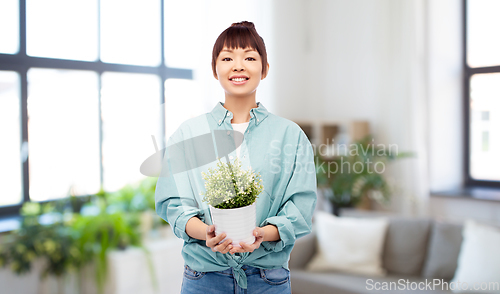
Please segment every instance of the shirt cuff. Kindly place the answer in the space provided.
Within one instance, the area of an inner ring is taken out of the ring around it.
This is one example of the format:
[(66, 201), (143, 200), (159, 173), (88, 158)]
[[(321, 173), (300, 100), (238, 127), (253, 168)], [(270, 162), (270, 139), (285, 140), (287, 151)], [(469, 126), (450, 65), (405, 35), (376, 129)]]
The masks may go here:
[(269, 224), (274, 225), (277, 227), (280, 237), (280, 241), (270, 241), (262, 242), (261, 245), (268, 251), (272, 251), (277, 252), (282, 251), (284, 247), (289, 245), (293, 245), (295, 241), (295, 235), (292, 223), (290, 221), (287, 217), (283, 216), (274, 216), (265, 220), (261, 226), (262, 227)]
[(198, 209), (194, 210), (193, 210), (182, 213), (177, 219), (174, 226), (173, 227), (173, 232), (177, 237), (182, 239), (187, 243), (191, 243), (201, 241), (197, 239), (190, 237), (186, 232), (186, 225), (189, 219), (193, 217), (198, 216), (203, 222), (204, 220), (204, 215), (202, 211)]

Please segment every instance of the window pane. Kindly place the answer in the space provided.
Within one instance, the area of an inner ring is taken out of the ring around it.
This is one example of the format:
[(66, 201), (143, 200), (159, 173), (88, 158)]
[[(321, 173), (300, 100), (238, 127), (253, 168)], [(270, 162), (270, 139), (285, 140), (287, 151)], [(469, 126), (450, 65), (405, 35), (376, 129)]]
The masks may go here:
[(19, 51), (19, 0), (1, 0), (0, 5), (0, 53), (14, 54)]
[(205, 113), (204, 109), (212, 110), (215, 104), (207, 101), (202, 101), (203, 99), (197, 83), (191, 80), (177, 79), (167, 79), (165, 83), (165, 122), (166, 138), (168, 139), (179, 126), (183, 122), (188, 119), (199, 115)]
[(27, 42), (27, 54), (31, 56), (92, 61), (97, 60), (98, 54), (98, 0), (46, 0), (42, 1), (38, 0), (26, 0)]
[(468, 1), (467, 4), (467, 56), (468, 62), (471, 67), (490, 66), (500, 65), (500, 42), (500, 38), (498, 38), (498, 32), (500, 28), (500, 19), (497, 14), (500, 10), (500, 1), (496, 0), (483, 0), (481, 1)]
[(500, 181), (500, 153), (497, 151), (500, 150), (500, 120), (500, 74), (480, 74), (472, 76), (470, 85), (471, 91), (471, 96), (470, 143), (470, 169), (471, 177), (477, 180), (485, 180)]
[(160, 54), (161, 48), (160, 36), (161, 38), (160, 4), (160, 0), (101, 0), (101, 60), (110, 63), (118, 63), (138, 65), (146, 65), (155, 66), (161, 63), (161, 58)]
[[(208, 64), (207, 67), (210, 67), (212, 48), (208, 48), (204, 52), (201, 41), (205, 39), (203, 27), (204, 27), (203, 20), (207, 17), (204, 16), (205, 0), (183, 1), (166, 0), (164, 6), (165, 20), (164, 24), (165, 44), (165, 57), (166, 65), (170, 67), (187, 68), (193, 68), (199, 65), (202, 57), (206, 58), (204, 64)], [(189, 17), (185, 17), (183, 13), (179, 14), (179, 11), (189, 11)], [(210, 42), (212, 47), (217, 36)], [(231, 5), (237, 5), (234, 1)], [(205, 52), (210, 54), (201, 54)]]
[(94, 194), (98, 191), (100, 184), (99, 144), (98, 87), (98, 74), (90, 71), (31, 69), (28, 73), (28, 116), (30, 187), (30, 196), (32, 200), (39, 201), (58, 198), (67, 197), (72, 184), (76, 195)]
[(0, 196), (0, 206), (19, 204), (22, 200), (22, 177), (20, 149), (21, 132), (20, 125), (20, 103), (19, 78), (18, 74), (14, 72), (0, 71), (0, 136), (1, 140), (0, 149), (0, 184), (2, 188), (2, 196)]
[(155, 153), (155, 146), (152, 139), (153, 134), (159, 149), (161, 145), (159, 111), (160, 99), (160, 79), (157, 75), (113, 73), (104, 73), (102, 77), (101, 105), (103, 130), (103, 172), (104, 190), (109, 191), (115, 191), (127, 184), (136, 182), (144, 178), (140, 171), (142, 162)]

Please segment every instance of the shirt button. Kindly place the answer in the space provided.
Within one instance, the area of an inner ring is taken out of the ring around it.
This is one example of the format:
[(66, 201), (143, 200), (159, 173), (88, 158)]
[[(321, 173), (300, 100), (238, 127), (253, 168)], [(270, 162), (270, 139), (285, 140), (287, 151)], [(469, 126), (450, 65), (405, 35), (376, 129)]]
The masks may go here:
[(256, 120), (259, 121), (259, 119)]
[(249, 130), (246, 132), (249, 133)]
[(230, 159), (233, 159), (233, 156), (229, 156)]
[(227, 131), (227, 135), (231, 134), (230, 133), (230, 131)]
[(221, 120), (219, 120), (219, 123), (221, 123)]

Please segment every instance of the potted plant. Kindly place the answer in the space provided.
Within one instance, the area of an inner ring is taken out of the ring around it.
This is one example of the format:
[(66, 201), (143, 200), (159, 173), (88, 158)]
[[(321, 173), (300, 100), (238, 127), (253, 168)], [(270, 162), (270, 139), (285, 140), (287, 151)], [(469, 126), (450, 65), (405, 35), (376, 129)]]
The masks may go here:
[[(316, 153), (315, 158), (318, 186), (326, 192), (326, 195), (332, 204), (333, 209), (332, 214), (339, 216), (341, 207), (350, 207), (357, 206), (365, 209), (370, 207), (373, 200), (384, 205), (388, 203), (391, 195), (391, 187), (384, 175), (385, 167), (387, 163), (399, 159), (413, 156), (413, 152), (402, 152), (398, 153), (394, 152), (382, 145), (374, 145), (372, 136), (368, 135), (362, 139), (351, 144), (349, 148), (332, 156), (324, 156)], [(379, 167), (384, 166), (384, 169)], [(328, 170), (325, 171), (326, 166)]]
[[(72, 213), (73, 209), (68, 209), (69, 199), (64, 199), (50, 203), (41, 204), (36, 202), (28, 202), (24, 203), (20, 212), (22, 216), (21, 225), (19, 229), (5, 236), (0, 248), (0, 268), (8, 265), (13, 272), (20, 275), (31, 271), (34, 264), (40, 262), (42, 272), (41, 279), (50, 276), (57, 278), (57, 293), (63, 293), (65, 288), (63, 281), (67, 273), (76, 274), (77, 284), (77, 289), (82, 290), (83, 285), (81, 280), (87, 268), (95, 272), (96, 292), (103, 293), (107, 275), (108, 263), (107, 259), (109, 251), (119, 249), (123, 250), (130, 246), (140, 247), (145, 252), (154, 288), (158, 288), (150, 253), (142, 244), (139, 231), (140, 219), (138, 214), (130, 211), (125, 212), (110, 208), (108, 198), (110, 194), (101, 189), (91, 202), (84, 205), (83, 212), (93, 212), (84, 214)], [(49, 290), (44, 290), (48, 284), (42, 284), (39, 288), (42, 294)], [(91, 204), (95, 209), (86, 209)]]
[(233, 246), (239, 246), (240, 241), (251, 244), (256, 240), (253, 234), (256, 224), (256, 199), (263, 190), (262, 179), (260, 179), (260, 174), (255, 174), (250, 167), (247, 171), (241, 169), (241, 163), (238, 158), (233, 162), (224, 163), (219, 159), (216, 170), (209, 168), (208, 174), (201, 172), (205, 182), (206, 193), (200, 193), (204, 196), (203, 200), (209, 204), (212, 221), (215, 226), (216, 235), (225, 232), (227, 238), (231, 239)]
[[(11, 270), (18, 275), (22, 275), (31, 271), (35, 262), (42, 266), (41, 283), (49, 276), (54, 276), (57, 280), (57, 293), (64, 293), (64, 285), (63, 281), (66, 274), (76, 272), (83, 261), (83, 256), (76, 244), (76, 240), (61, 211), (56, 210), (60, 203), (55, 205), (51, 203), (40, 204), (35, 202), (26, 202), (22, 207), (20, 212), (22, 216), (20, 228), (7, 235), (7, 238), (4, 250), (0, 249), (0, 267), (10, 265)], [(40, 286), (39, 291), (43, 292), (44, 287)], [(45, 218), (44, 224), (40, 221)]]

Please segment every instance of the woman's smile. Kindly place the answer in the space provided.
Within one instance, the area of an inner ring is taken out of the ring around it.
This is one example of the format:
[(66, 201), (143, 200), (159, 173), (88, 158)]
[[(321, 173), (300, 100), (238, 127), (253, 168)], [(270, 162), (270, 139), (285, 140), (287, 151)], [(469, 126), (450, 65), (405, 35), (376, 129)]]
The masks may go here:
[(244, 75), (234, 75), (230, 77), (230, 81), (235, 85), (241, 85), (246, 84), (249, 79), (250, 78)]

